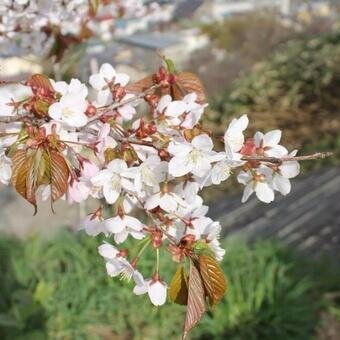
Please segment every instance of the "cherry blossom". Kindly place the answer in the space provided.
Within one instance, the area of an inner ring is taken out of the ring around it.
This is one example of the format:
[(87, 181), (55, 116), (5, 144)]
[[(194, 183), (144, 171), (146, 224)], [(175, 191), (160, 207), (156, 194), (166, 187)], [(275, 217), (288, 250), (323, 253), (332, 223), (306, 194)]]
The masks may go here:
[(145, 189), (150, 188), (159, 188), (158, 184), (164, 181), (168, 166), (167, 162), (162, 161), (158, 155), (150, 154), (152, 155), (147, 156), (143, 162), (139, 166), (131, 168), (131, 173), (134, 173), (134, 184), (137, 191), (140, 192)]
[(166, 302), (167, 290), (167, 286), (165, 282), (159, 280), (155, 280), (149, 279), (150, 280), (145, 280), (142, 285), (136, 285), (133, 291), (136, 295), (141, 295), (147, 293), (149, 297), (151, 302), (156, 306), (160, 306), (164, 304)]
[[(95, 210), (81, 220), (79, 228), (92, 237), (99, 236), (115, 243), (104, 242), (97, 251), (104, 259), (107, 275), (134, 281), (134, 294), (147, 294), (154, 305), (159, 306), (166, 302), (168, 283), (160, 279), (162, 272), (161, 256), (169, 256), (186, 277), (190, 275), (186, 264), (200, 272), (209, 263), (219, 277), (222, 288), (226, 284), (218, 265), (225, 253), (220, 238), (223, 226), (208, 215), (208, 207), (204, 203), (202, 189), (226, 181), (235, 176), (244, 189), (241, 202), (246, 202), (252, 194), (265, 203), (273, 202), (276, 194), (287, 195), (291, 190), (291, 180), (301, 172), (298, 160), (319, 158), (325, 155), (296, 156), (297, 150), (290, 152), (280, 144), (282, 131), (275, 130), (264, 133), (258, 132), (252, 137), (247, 134), (248, 119), (247, 115), (232, 119), (223, 136), (217, 136), (207, 131), (201, 119), (205, 106), (199, 96), (189, 88), (184, 95), (173, 94), (171, 88), (179, 79), (162, 65), (153, 76), (143, 81), (139, 92), (128, 86), (129, 76), (118, 72), (107, 63), (100, 67), (99, 72), (90, 76), (90, 86), (74, 78), (68, 83), (51, 79), (42, 75), (32, 75), (24, 85), (0, 87), (0, 183), (12, 183), (18, 193), (37, 209), (39, 199), (51, 199), (51, 206), (57, 199), (64, 199), (71, 204), (83, 202), (91, 198), (101, 200)], [(155, 270), (150, 279), (145, 280), (139, 270), (139, 262), (148, 248), (153, 249)], [(136, 108), (140, 101), (145, 101), (147, 112), (136, 117)], [(197, 278), (207, 285), (205, 274)], [(144, 82), (151, 85), (144, 90)], [(138, 89), (138, 82), (131, 87)]]
[(13, 114), (14, 114), (14, 108), (12, 104), (12, 96), (11, 92), (7, 90), (2, 88), (2, 90), (0, 87), (0, 116), (9, 116)]
[(67, 82), (61, 81), (56, 82), (52, 79), (50, 79), (52, 85), (55, 91), (59, 93), (63, 96), (67, 94), (71, 94), (82, 97), (85, 99), (86, 98), (88, 94), (88, 90), (86, 85), (82, 83), (77, 79), (72, 78), (74, 79), (71, 79), (70, 84), (65, 83)]
[(274, 191), (271, 183), (272, 177), (272, 170), (266, 167), (262, 167), (252, 171), (246, 171), (248, 172), (241, 171), (237, 177), (239, 183), (245, 184), (245, 187), (242, 199), (242, 203), (246, 202), (251, 195), (254, 191), (257, 197), (257, 198), (263, 202), (268, 203), (272, 202), (274, 199)]
[(108, 204), (114, 204), (118, 198), (120, 194), (122, 189), (129, 191), (136, 191), (131, 180), (132, 176), (128, 171), (128, 167), (125, 161), (120, 159), (115, 159), (108, 164), (106, 168), (102, 170), (94, 176), (92, 177), (91, 181), (93, 185), (103, 188), (103, 194)]
[(244, 137), (243, 133), (246, 128), (247, 128), (249, 121), (247, 115), (243, 115), (238, 119), (233, 119), (229, 125), (224, 135), (224, 142), (227, 154), (230, 155), (239, 151), (240, 151), (243, 146), (244, 142)]
[(63, 123), (71, 127), (81, 127), (87, 124), (87, 117), (85, 113), (87, 107), (87, 103), (84, 97), (76, 96), (71, 93), (67, 93), (60, 98), (60, 101), (55, 103), (50, 106), (48, 111), (50, 117), (54, 119), (55, 121)]
[(233, 169), (240, 166), (243, 162), (241, 161), (225, 159), (222, 159), (222, 160), (215, 163), (212, 168), (210, 173), (209, 174), (211, 183), (217, 185), (226, 180), (232, 175), (233, 171)]
[(84, 0), (53, 1), (39, 0), (17, 0), (13, 1), (5, 0), (0, 3), (0, 48), (10, 54), (18, 54), (22, 55), (33, 53), (40, 57), (47, 57), (54, 54), (59, 58), (62, 52), (58, 51), (58, 43), (62, 40), (64, 51), (69, 45), (80, 44), (93, 36), (105, 40), (112, 40), (113, 34), (115, 30), (116, 20), (123, 16), (127, 18), (137, 18), (142, 16), (150, 22), (169, 20), (164, 17), (162, 6), (156, 6), (152, 3), (146, 5), (143, 0), (113, 0), (109, 1), (99, 0), (95, 2)]
[(99, 91), (104, 91), (109, 94), (110, 92), (109, 86), (113, 84), (116, 84), (122, 86), (126, 86), (129, 81), (129, 76), (123, 73), (117, 73), (115, 69), (110, 65), (110, 64), (106, 63), (100, 67), (99, 72), (99, 73), (91, 75), (89, 79), (89, 82), (91, 86), (95, 89)]
[(288, 152), (287, 149), (282, 146), (278, 144), (281, 138), (282, 132), (279, 130), (274, 130), (265, 134), (258, 132), (254, 135), (254, 139), (256, 147), (258, 148), (257, 152), (270, 157), (281, 157), (287, 155)]
[(101, 215), (96, 212), (94, 213), (89, 215), (84, 218), (80, 223), (80, 229), (84, 229), (86, 233), (91, 236), (96, 236), (100, 234), (101, 233), (108, 234), (105, 223)]
[(124, 243), (127, 238), (129, 234), (136, 239), (141, 239), (146, 235), (142, 232), (143, 228), (142, 223), (137, 219), (131, 216), (126, 215), (122, 214), (105, 220), (105, 225), (108, 231), (114, 234), (114, 239), (117, 244)]
[(12, 163), (10, 159), (5, 155), (4, 151), (0, 149), (0, 182), (6, 185), (9, 184), (12, 175), (12, 171), (11, 169)]
[(207, 134), (203, 134), (193, 138), (193, 140), (189, 143), (185, 141), (174, 141), (169, 144), (168, 150), (174, 157), (170, 160), (169, 165), (169, 173), (176, 177), (182, 176), (190, 172), (198, 176), (202, 176), (205, 172), (211, 169), (211, 164), (213, 161), (216, 154), (213, 150), (213, 144), (211, 139)]
[(185, 112), (187, 108), (187, 104), (183, 101), (179, 100), (172, 100), (172, 97), (169, 95), (164, 95), (159, 101), (155, 111), (155, 116), (158, 120), (159, 124), (167, 126), (176, 125), (180, 124), (181, 121), (179, 117), (181, 115)]
[(218, 239), (214, 239), (208, 243), (208, 245), (214, 253), (217, 261), (222, 261), (224, 256), (226, 252), (226, 250), (222, 248)]
[(172, 212), (174, 211), (180, 206), (184, 207), (186, 204), (177, 194), (170, 192), (169, 193), (166, 189), (158, 192), (157, 192), (149, 197), (146, 201), (144, 206), (147, 210), (151, 210), (157, 207), (159, 207), (165, 211), (168, 212)]
[(184, 114), (184, 120), (179, 124), (183, 127), (190, 129), (194, 127), (199, 121), (204, 111), (204, 108), (208, 105), (201, 105), (197, 103), (197, 94), (195, 93), (190, 93), (183, 97), (182, 101), (186, 104), (186, 108)]
[[(289, 179), (296, 177), (299, 174), (300, 170), (300, 166), (298, 162), (296, 161), (290, 161), (292, 162), (287, 162), (283, 163), (279, 166), (276, 168), (274, 168), (273, 179), (273, 188), (278, 191), (283, 195), (286, 195), (290, 193), (291, 189), (291, 184)], [(293, 150), (289, 155), (290, 156), (295, 156), (297, 152), (297, 150)]]
[(81, 173), (81, 176), (70, 184), (68, 192), (70, 201), (78, 202), (79, 203), (85, 200), (90, 196), (97, 198), (101, 198), (100, 192), (100, 188), (94, 186), (92, 182), (91, 183), (91, 178), (96, 175), (99, 171), (98, 166), (90, 162), (85, 161), (87, 162), (83, 162)]
[(143, 285), (144, 280), (142, 274), (131, 265), (124, 256), (124, 252), (119, 251), (117, 248), (108, 243), (104, 243), (98, 247), (98, 251), (101, 256), (105, 259), (105, 264), (108, 275), (112, 277), (115, 277), (119, 275), (123, 278), (129, 281), (129, 280), (133, 279), (137, 286)]

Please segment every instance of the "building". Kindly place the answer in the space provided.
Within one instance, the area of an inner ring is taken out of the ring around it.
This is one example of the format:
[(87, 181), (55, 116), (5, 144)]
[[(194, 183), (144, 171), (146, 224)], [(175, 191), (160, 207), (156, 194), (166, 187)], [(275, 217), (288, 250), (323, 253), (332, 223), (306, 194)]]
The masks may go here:
[(189, 29), (187, 30), (181, 30), (170, 32), (154, 32), (140, 33), (120, 38), (119, 43), (122, 48), (120, 52), (116, 57), (117, 62), (122, 62), (124, 61), (134, 65), (139, 69), (143, 69), (147, 72), (154, 71), (156, 66), (160, 63), (159, 53), (167, 57), (174, 60), (179, 68), (187, 61), (194, 51), (202, 48), (208, 44), (208, 40), (206, 36), (200, 33), (198, 29)]

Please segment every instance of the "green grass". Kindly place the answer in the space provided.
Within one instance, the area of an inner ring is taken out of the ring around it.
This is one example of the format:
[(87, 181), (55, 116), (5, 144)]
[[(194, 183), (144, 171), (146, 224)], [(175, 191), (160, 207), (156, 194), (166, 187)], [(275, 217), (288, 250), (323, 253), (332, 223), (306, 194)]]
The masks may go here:
[[(103, 263), (96, 249), (101, 240), (64, 231), (49, 242), (36, 237), (24, 242), (4, 238), (0, 240), (0, 339), (150, 339), (179, 339), (185, 312), (182, 306), (167, 304), (161, 308), (153, 307), (145, 296), (136, 297), (132, 292), (131, 286), (117, 279), (111, 279), (106, 275)], [(326, 266), (311, 266), (284, 249), (270, 243), (261, 242), (251, 247), (237, 241), (226, 244), (227, 252), (222, 265), (229, 282), (228, 294), (214, 311), (209, 312), (192, 334), (191, 339), (198, 339), (312, 339), (319, 320), (320, 311), (331, 311), (334, 316), (339, 312), (339, 306), (330, 298), (340, 284), (340, 270)], [(175, 267), (162, 257), (162, 276), (169, 281), (175, 270)], [(149, 253), (142, 263), (141, 271), (150, 275), (154, 263)]]

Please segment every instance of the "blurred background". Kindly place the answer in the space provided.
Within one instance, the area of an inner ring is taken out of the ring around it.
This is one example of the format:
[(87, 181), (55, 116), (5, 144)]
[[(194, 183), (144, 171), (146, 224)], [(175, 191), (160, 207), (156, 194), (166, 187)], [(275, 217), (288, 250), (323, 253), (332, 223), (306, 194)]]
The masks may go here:
[[(215, 133), (222, 133), (230, 120), (246, 112), (250, 118), (252, 131), (279, 128), (283, 130), (283, 140), (290, 150), (298, 147), (300, 154), (318, 151), (333, 151), (335, 156), (326, 160), (303, 163), (302, 176), (294, 180), (292, 194), (277, 199), (274, 204), (266, 205), (254, 199), (241, 206), (241, 188), (229, 181), (221, 188), (208, 189), (203, 193), (210, 206), (210, 215), (221, 221), (227, 252), (222, 264), (229, 281), (229, 291), (224, 300), (193, 332), (191, 339), (296, 339), (339, 340), (340, 336), (340, 70), (340, 0), (268, 0), (230, 1), (224, 0), (160, 0), (157, 21), (146, 17), (118, 19), (114, 33), (111, 37), (98, 36), (69, 49), (58, 64), (43, 60), (36, 55), (23, 55), (19, 57), (4, 50), (0, 51), (1, 79), (20, 80), (32, 73), (43, 72), (64, 79), (78, 77), (85, 81), (104, 62), (110, 62), (120, 71), (128, 73), (135, 81), (155, 71), (161, 62), (160, 53), (174, 60), (177, 70), (188, 70), (198, 74), (205, 85), (209, 100), (205, 122)], [(56, 216), (51, 213), (48, 204), (41, 203), (38, 213), (34, 218), (32, 208), (9, 187), (0, 186), (0, 339), (15, 339), (178, 339), (185, 311), (179, 306), (168, 305), (159, 309), (152, 307), (147, 299), (134, 296), (129, 287), (107, 277), (96, 249), (101, 240), (88, 237), (77, 231), (80, 216), (84, 216), (88, 210), (88, 205), (70, 206), (62, 202), (56, 205)], [(164, 276), (169, 280), (175, 269), (164, 263)], [(143, 263), (145, 270), (153, 265), (147, 258)]]

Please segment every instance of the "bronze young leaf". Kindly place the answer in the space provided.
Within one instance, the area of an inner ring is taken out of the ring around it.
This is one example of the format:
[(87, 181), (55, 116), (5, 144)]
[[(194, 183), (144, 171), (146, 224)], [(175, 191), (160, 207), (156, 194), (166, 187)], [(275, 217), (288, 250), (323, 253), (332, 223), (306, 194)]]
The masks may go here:
[(54, 92), (54, 90), (50, 81), (49, 78), (44, 75), (40, 74), (34, 74), (28, 79), (27, 84), (29, 84), (29, 86), (31, 86), (35, 88), (42, 88), (51, 92)]
[(24, 150), (22, 150), (18, 149), (20, 150), (16, 150), (11, 158), (12, 162), (12, 174), (11, 181), (14, 187), (16, 187), (16, 183), (17, 181), (20, 168), (25, 161), (26, 159), (26, 151)]
[(187, 94), (195, 92), (197, 96), (197, 102), (202, 104), (206, 102), (206, 99), (204, 87), (200, 79), (194, 74), (190, 72), (181, 72), (176, 74), (176, 81), (172, 88), (172, 93), (175, 99), (181, 99)]
[(36, 199), (34, 193), (36, 189), (35, 184), (33, 170), (34, 156), (28, 156), (30, 157), (25, 157), (20, 166), (16, 167), (15, 170), (16, 171), (15, 184), (13, 183), (17, 192), (23, 197), (30, 203), (35, 207), (35, 214), (37, 210), (36, 203)]
[(175, 274), (172, 279), (169, 289), (169, 296), (171, 301), (178, 304), (183, 305), (187, 305), (188, 297), (188, 279), (183, 266), (182, 265), (177, 267), (177, 269)]
[(185, 322), (183, 334), (183, 339), (186, 339), (189, 332), (201, 319), (204, 314), (206, 310), (205, 299), (205, 294), (202, 279), (200, 274), (193, 261), (190, 258), (190, 268), (188, 284), (188, 296), (186, 317)]
[[(200, 79), (194, 74), (190, 72), (180, 72), (175, 74), (175, 79), (174, 83), (165, 87), (156, 88), (148, 94), (152, 94), (163, 95), (170, 94), (174, 100), (180, 100), (187, 94), (195, 92), (197, 96), (197, 102), (201, 104), (205, 103), (206, 99), (204, 87)], [(155, 83), (152, 76), (148, 76), (132, 84), (126, 86), (126, 91), (132, 93), (138, 94), (143, 92), (151, 88)]]
[(36, 192), (39, 186), (43, 184), (51, 184), (51, 189), (52, 203), (66, 193), (68, 186), (68, 182), (70, 171), (64, 156), (58, 152), (53, 150), (49, 152), (41, 149), (36, 150), (17, 150), (12, 157), (12, 182), (18, 193), (35, 207), (35, 214), (37, 210), (36, 203)]
[(130, 84), (126, 86), (126, 91), (132, 93), (140, 93), (148, 89), (154, 85), (154, 82), (152, 76), (148, 76), (134, 83)]
[(215, 258), (205, 255), (201, 255), (203, 256), (199, 256), (199, 269), (203, 282), (206, 294), (208, 296), (210, 304), (213, 308), (223, 297), (226, 291), (227, 287), (227, 283), (223, 273), (218, 263)]
[(52, 202), (54, 202), (66, 193), (68, 186), (68, 181), (70, 172), (66, 161), (63, 155), (56, 151), (51, 151), (51, 189)]

